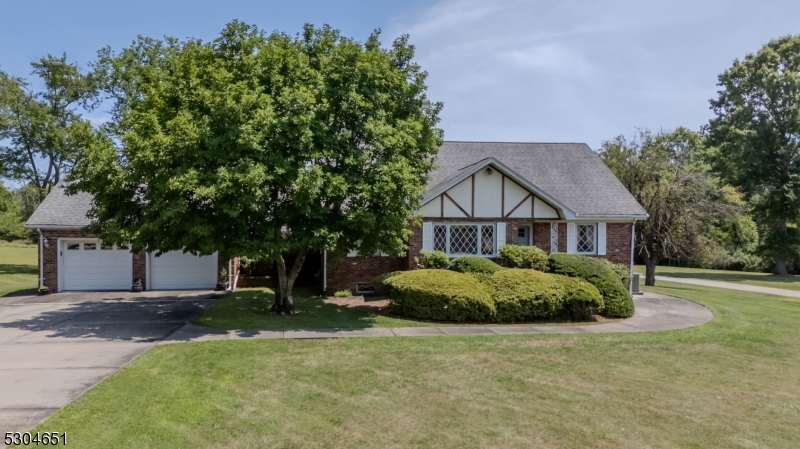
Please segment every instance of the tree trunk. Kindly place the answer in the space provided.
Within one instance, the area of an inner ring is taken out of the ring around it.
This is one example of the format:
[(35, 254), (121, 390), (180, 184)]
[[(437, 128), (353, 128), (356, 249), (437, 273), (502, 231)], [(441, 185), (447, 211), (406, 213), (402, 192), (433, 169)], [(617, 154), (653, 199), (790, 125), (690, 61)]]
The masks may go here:
[(653, 255), (645, 257), (646, 270), (645, 279), (645, 286), (655, 286), (655, 276), (656, 266), (658, 259)]
[[(787, 253), (786, 248), (782, 246), (777, 249), (774, 269), (773, 273), (776, 275), (784, 276), (788, 275), (786, 266), (787, 258)], [(778, 220), (778, 231), (782, 236), (781, 242), (786, 242), (787, 233), (786, 218)]]
[(293, 285), (301, 269), (308, 250), (302, 250), (298, 252), (291, 270), (287, 273), (285, 260), (281, 255), (277, 261), (278, 275), (278, 285), (276, 291), (275, 302), (271, 309), (271, 313), (286, 314), (291, 314), (296, 313), (293, 302), (292, 293)]

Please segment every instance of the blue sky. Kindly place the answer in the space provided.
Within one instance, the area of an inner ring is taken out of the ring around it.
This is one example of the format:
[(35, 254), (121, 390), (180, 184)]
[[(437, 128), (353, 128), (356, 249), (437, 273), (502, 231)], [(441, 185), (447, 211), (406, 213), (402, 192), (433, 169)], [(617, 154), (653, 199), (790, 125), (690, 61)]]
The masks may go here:
[[(70, 60), (85, 64), (106, 44), (119, 49), (129, 44), (137, 35), (214, 38), (227, 21), (239, 19), (266, 29), (297, 33), (304, 23), (329, 24), (349, 36), (364, 40), (374, 28), (383, 28), (385, 44), (399, 34), (410, 33), (420, 63), (429, 73), (429, 97), (445, 103), (442, 125), (447, 140), (584, 142), (597, 149), (603, 140), (621, 134), (629, 135), (638, 127), (668, 130), (680, 125), (698, 130), (710, 117), (707, 100), (716, 94), (716, 77), (735, 59), (756, 51), (772, 38), (800, 32), (800, 2), (788, 0), (730, 1), (675, 0), (651, 1), (528, 1), (516, 0), (372, 1), (265, 1), (143, 0), (132, 2), (98, 1), (0, 1), (0, 68), (14, 75), (29, 76), (29, 62), (45, 54), (66, 52)], [(102, 121), (103, 111), (94, 111), (91, 118)]]

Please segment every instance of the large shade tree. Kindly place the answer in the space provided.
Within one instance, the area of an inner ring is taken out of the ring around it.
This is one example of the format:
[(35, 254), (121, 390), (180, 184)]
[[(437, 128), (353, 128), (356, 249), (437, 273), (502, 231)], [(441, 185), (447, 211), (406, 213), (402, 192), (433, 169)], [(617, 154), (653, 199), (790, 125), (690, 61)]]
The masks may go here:
[[(92, 228), (109, 242), (130, 242), (134, 250), (168, 251), (183, 250), (201, 254), (221, 253), (276, 261), (280, 287), (273, 310), (280, 313), (293, 311), (291, 289), (306, 256), (313, 249), (341, 253), (354, 248), (364, 255), (382, 251), (396, 256), (404, 252), (410, 232), (409, 221), (419, 207), (426, 180), (443, 137), (437, 126), (441, 105), (426, 98), (426, 73), (413, 61), (414, 49), (403, 36), (384, 48), (376, 31), (363, 43), (342, 36), (335, 29), (308, 26), (296, 37), (281, 33), (266, 34), (254, 26), (234, 21), (214, 41), (139, 38), (132, 46), (118, 53), (102, 49), (96, 66), (114, 103), (108, 137), (89, 146), (75, 167), (71, 190), (93, 193)], [(296, 254), (292, 267), (285, 263), (286, 254)]]
[(765, 232), (762, 239), (762, 250), (774, 258), (774, 274), (787, 275), (787, 263), (795, 252), (800, 236), (791, 225), (800, 219), (800, 35), (785, 37), (771, 41), (755, 54), (749, 54), (742, 60), (735, 60), (731, 68), (720, 75), (718, 98), (711, 100), (711, 107), (716, 116), (709, 124), (709, 139), (717, 149), (714, 165), (719, 172), (731, 185), (739, 187), (751, 204), (754, 216)]
[(35, 88), (29, 80), (11, 76), (0, 69), (0, 177), (12, 179), (29, 187), (28, 191), (34, 192), (34, 208), (70, 169), (77, 156), (94, 136), (94, 131), (89, 121), (83, 117), (82, 113), (96, 104), (97, 90), (95, 81), (91, 73), (84, 73), (77, 65), (68, 62), (66, 55), (59, 57), (49, 55), (31, 63), (33, 74), (39, 78), (40, 88)]
[(630, 139), (619, 136), (602, 144), (600, 155), (606, 164), (649, 214), (649, 218), (636, 224), (636, 253), (643, 258), (646, 266), (645, 285), (655, 285), (655, 273), (657, 264), (663, 259), (678, 257), (696, 258), (707, 245), (707, 235), (711, 226), (720, 219), (733, 216), (737, 208), (726, 200), (726, 193), (709, 173), (703, 162), (705, 151), (704, 137), (683, 127), (671, 132), (654, 134), (647, 130), (640, 130)]

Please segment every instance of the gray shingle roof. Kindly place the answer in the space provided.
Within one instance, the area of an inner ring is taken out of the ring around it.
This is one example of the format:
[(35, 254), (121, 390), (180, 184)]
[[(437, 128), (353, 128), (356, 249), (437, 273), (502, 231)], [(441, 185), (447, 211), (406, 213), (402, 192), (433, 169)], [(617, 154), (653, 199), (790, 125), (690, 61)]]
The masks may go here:
[(465, 142), (447, 141), (439, 150), (437, 158), (438, 169), (432, 173), (427, 189), (429, 193), (460, 175), (465, 168), (489, 157), (493, 157), (572, 210), (579, 216), (644, 216), (646, 212), (588, 145), (581, 143), (514, 143), (492, 142)]
[[(512, 143), (490, 142), (461, 142), (447, 141), (439, 150), (437, 160), (438, 168), (432, 173), (427, 189), (429, 193), (463, 173), (464, 169), (489, 157), (493, 157), (572, 210), (579, 216), (642, 216), (646, 214), (644, 210), (599, 158), (585, 143)], [(92, 195), (85, 193), (68, 196), (64, 193), (64, 181), (54, 188), (25, 224), (30, 228), (73, 227), (87, 226), (91, 221), (85, 216), (91, 207)]]
[(75, 195), (67, 196), (65, 193), (65, 182), (61, 181), (56, 187), (55, 186), (27, 221), (25, 227), (32, 228), (73, 227), (80, 227), (87, 226), (91, 221), (85, 216), (91, 207), (92, 195), (87, 193), (79, 193)]

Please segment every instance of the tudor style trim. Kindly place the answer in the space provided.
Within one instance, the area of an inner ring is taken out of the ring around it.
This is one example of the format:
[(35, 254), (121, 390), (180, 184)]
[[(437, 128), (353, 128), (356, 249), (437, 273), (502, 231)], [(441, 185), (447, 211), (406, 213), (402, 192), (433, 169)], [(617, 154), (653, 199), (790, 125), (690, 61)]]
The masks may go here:
[[(572, 210), (532, 183), (493, 157), (489, 157), (480, 161), (465, 168), (463, 172), (459, 175), (454, 177), (447, 182), (430, 191), (423, 199), (421, 203), (426, 204), (433, 200), (461, 182), (483, 169), (491, 165), (500, 172), (502, 176), (510, 179), (531, 192), (557, 211), (560, 219), (565, 219), (569, 220), (577, 218), (577, 214)], [(505, 185), (503, 177), (503, 186)]]

